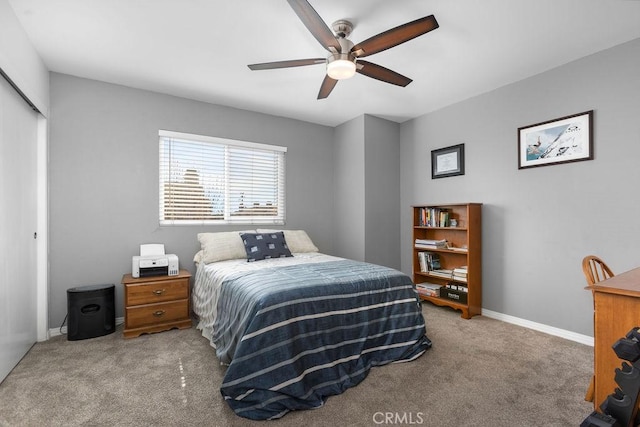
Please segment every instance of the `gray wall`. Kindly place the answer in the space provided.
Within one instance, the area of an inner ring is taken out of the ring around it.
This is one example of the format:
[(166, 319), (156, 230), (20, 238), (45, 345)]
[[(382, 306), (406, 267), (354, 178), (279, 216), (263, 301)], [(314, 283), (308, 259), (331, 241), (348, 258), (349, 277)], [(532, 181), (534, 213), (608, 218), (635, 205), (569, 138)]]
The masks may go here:
[(164, 243), (167, 251), (178, 255), (181, 267), (194, 271), (193, 256), (199, 248), (197, 232), (239, 229), (227, 226), (193, 227), (158, 227), (158, 130), (162, 129), (287, 146), (287, 218), (285, 228), (306, 230), (319, 248), (328, 254), (333, 252), (332, 220), (333, 204), (333, 128), (188, 100), (60, 74), (51, 73), (50, 166), (50, 329), (61, 325), (66, 313), (66, 289), (77, 286), (107, 283), (116, 283), (117, 316), (123, 316), (121, 277), (131, 271), (131, 257), (138, 254), (140, 243)]
[(398, 215), (400, 176), (399, 137), (399, 124), (369, 115), (364, 115), (342, 124), (336, 128), (335, 137), (334, 170), (334, 198), (335, 202), (334, 223), (334, 238), (336, 255), (344, 257), (383, 265), (400, 269), (400, 223)]
[[(483, 202), (483, 308), (578, 333), (592, 336), (593, 312), (591, 294), (582, 288), (586, 285), (581, 269), (581, 259), (588, 254), (598, 254), (618, 273), (640, 266), (640, 199), (637, 187), (640, 182), (640, 120), (640, 39), (627, 43), (407, 122), (401, 126), (401, 176), (402, 270), (411, 271), (411, 218), (410, 205), (422, 203)], [(517, 168), (517, 128), (592, 109), (594, 113), (595, 160), (521, 170)], [(466, 156), (466, 174), (462, 176), (430, 180), (430, 150), (465, 142)]]
[(365, 237), (364, 248), (366, 261), (399, 269), (401, 268), (399, 247), (400, 243), (400, 221), (397, 208), (400, 202), (400, 177), (399, 124), (365, 114), (364, 120), (365, 128), (365, 212), (364, 216), (365, 230)]
[(361, 261), (365, 261), (365, 224), (364, 220), (365, 210), (365, 162), (364, 115), (337, 126), (335, 130), (334, 173), (334, 227), (335, 255)]

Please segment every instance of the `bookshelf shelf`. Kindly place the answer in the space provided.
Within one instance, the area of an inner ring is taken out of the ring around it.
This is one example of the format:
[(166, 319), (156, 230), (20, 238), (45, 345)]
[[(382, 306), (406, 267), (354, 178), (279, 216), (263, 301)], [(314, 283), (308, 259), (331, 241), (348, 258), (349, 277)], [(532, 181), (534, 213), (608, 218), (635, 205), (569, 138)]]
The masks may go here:
[[(425, 296), (421, 295), (421, 299), (428, 301), (436, 305), (441, 306), (447, 306), (457, 310), (463, 311), (467, 309), (467, 307), (465, 304), (461, 304), (453, 301), (449, 301), (442, 298), (436, 297)], [(471, 317), (466, 317), (469, 318)]]
[[(459, 204), (431, 205), (413, 206), (413, 277), (416, 284), (427, 283), (441, 285), (440, 296), (420, 294), (421, 299), (439, 306), (447, 306), (462, 312), (462, 317), (468, 319), (481, 313), (482, 296), (481, 225), (481, 203), (461, 203)], [(456, 227), (449, 226), (452, 220), (458, 223)]]
[(464, 256), (467, 256), (468, 252), (468, 250), (463, 251), (461, 250), (444, 249), (438, 248), (429, 248), (416, 246), (415, 249), (421, 251), (425, 251), (442, 253), (457, 254)]

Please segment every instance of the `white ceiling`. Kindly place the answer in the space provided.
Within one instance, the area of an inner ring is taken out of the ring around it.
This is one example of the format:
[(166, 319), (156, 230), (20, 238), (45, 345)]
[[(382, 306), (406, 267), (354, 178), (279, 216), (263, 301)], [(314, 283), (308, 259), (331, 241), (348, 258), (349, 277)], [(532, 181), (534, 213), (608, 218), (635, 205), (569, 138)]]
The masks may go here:
[(386, 30), (433, 13), (440, 24), (439, 29), (391, 49), (365, 58), (413, 79), (404, 89), (359, 75), (339, 83), (326, 100), (315, 99), (325, 72), (325, 65), (263, 71), (250, 71), (246, 64), (326, 56), (326, 51), (307, 30), (285, 0), (8, 0), (47, 67), (52, 71), (229, 106), (334, 126), (364, 114), (370, 114), (400, 122), (522, 79), (607, 48), (640, 37), (640, 0), (309, 0), (328, 25), (339, 19), (349, 19), (356, 25), (350, 39), (356, 43)]

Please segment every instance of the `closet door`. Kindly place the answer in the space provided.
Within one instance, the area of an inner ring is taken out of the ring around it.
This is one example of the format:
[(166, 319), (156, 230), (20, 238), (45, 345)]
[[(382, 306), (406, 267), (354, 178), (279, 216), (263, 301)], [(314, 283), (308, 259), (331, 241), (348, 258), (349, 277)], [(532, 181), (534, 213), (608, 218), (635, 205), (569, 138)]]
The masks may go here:
[(38, 116), (10, 85), (4, 78), (0, 76), (0, 381), (2, 381), (37, 340), (37, 306), (36, 243), (35, 236), (37, 221), (37, 191), (36, 170)]

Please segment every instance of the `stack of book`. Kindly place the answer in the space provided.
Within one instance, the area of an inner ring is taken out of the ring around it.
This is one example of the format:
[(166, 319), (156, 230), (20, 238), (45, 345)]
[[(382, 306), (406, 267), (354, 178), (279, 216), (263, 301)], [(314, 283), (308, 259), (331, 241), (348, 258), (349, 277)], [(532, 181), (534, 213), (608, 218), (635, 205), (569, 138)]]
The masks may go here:
[(439, 255), (435, 253), (427, 252), (419, 252), (418, 256), (420, 267), (421, 272), (428, 272), (434, 270), (440, 269), (440, 262)]
[(416, 289), (419, 294), (425, 296), (436, 297), (440, 297), (440, 288), (443, 286), (441, 285), (429, 283), (422, 283), (420, 284), (416, 284)]
[(466, 283), (467, 281), (467, 267), (466, 266), (462, 267), (458, 267), (453, 269), (435, 269), (428, 272), (430, 275), (438, 277)]
[(467, 281), (467, 277), (468, 273), (467, 266), (461, 266), (463, 267), (458, 267), (453, 269), (452, 271), (453, 279), (465, 282)]
[(447, 248), (447, 241), (443, 239), (442, 240), (422, 239), (415, 239), (415, 247), (423, 249), (443, 249)]
[(452, 279), (453, 277), (453, 271), (449, 269), (437, 269), (439, 270), (434, 270), (429, 272), (429, 274), (438, 277), (448, 279)]

